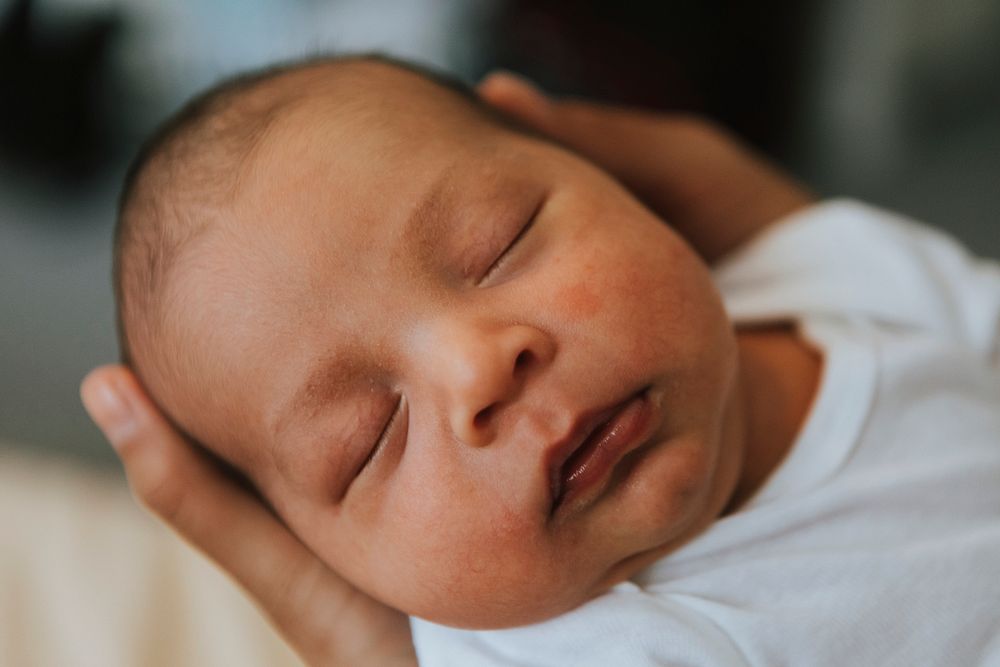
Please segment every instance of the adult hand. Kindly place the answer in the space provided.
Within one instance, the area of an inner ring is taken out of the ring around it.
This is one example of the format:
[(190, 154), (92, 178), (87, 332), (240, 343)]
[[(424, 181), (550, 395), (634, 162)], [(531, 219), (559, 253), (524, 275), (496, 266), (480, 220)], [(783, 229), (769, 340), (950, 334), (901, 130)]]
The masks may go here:
[(320, 561), (260, 501), (187, 440), (177, 433), (145, 394), (132, 372), (120, 365), (110, 365), (94, 369), (80, 386), (83, 403), (121, 458), (133, 493), (139, 501), (225, 570), (250, 594), (293, 648), (310, 665), (368, 665), (389, 666), (417, 664), (406, 616), (360, 592)]
[(654, 113), (573, 100), (558, 100), (549, 97), (518, 75), (501, 72), (486, 77), (478, 86), (479, 97), (503, 113), (585, 157), (612, 174), (662, 218), (677, 229), (707, 261), (714, 261), (744, 242), (766, 225), (814, 202), (814, 197), (803, 187), (721, 128), (702, 118), (679, 114)]

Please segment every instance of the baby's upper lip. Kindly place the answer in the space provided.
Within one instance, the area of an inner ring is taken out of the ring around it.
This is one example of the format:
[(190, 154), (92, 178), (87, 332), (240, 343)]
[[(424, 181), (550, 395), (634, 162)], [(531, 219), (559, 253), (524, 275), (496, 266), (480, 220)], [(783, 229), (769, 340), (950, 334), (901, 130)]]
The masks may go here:
[(567, 433), (547, 448), (543, 459), (549, 485), (550, 497), (550, 504), (555, 502), (560, 497), (562, 481), (562, 468), (575, 451), (581, 447), (595, 430), (609, 420), (633, 398), (634, 394), (609, 406), (585, 410), (575, 416)]

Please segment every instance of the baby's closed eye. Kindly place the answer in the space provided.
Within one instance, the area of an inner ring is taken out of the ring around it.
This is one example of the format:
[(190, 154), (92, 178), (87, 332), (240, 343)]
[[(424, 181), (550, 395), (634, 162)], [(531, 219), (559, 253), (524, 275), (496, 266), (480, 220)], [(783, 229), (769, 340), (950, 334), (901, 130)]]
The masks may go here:
[[(404, 424), (402, 424), (406, 406), (404, 397), (400, 395), (394, 409), (386, 421), (381, 431), (364, 459), (351, 478), (352, 482), (368, 468), (386, 446), (394, 443), (401, 433), (405, 436), (403, 430)], [(349, 483), (345, 493), (349, 492), (351, 484)]]
[[(478, 286), (489, 282), (510, 260), (512, 251), (533, 227), (545, 202), (545, 198), (541, 198), (530, 214), (519, 227), (513, 237), (507, 231), (506, 236), (509, 240), (505, 243), (498, 244), (500, 249), (491, 263), (476, 282)], [(504, 238), (505, 234), (498, 234), (499, 238)]]

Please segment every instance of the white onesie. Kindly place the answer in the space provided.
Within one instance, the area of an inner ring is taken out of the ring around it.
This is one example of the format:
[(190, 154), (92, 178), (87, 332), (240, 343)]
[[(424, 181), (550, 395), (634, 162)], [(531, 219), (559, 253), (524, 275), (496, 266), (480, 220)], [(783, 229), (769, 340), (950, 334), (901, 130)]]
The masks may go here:
[(706, 532), (610, 592), (562, 616), (534, 625), (499, 631), (458, 630), (411, 619), (420, 664), (429, 667), (698, 666), (1000, 666), (1000, 264), (974, 259), (945, 235), (888, 213), (845, 199), (814, 206), (775, 225), (720, 264), (714, 274), (735, 323), (792, 318), (825, 359), (821, 383), (809, 415), (788, 457), (744, 509), (713, 524)]

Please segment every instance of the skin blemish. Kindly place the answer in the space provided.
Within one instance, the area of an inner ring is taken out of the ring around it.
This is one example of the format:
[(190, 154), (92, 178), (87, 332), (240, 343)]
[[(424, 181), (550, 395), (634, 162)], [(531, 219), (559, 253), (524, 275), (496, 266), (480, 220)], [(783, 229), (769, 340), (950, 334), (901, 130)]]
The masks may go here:
[(581, 282), (561, 288), (557, 293), (557, 303), (569, 314), (577, 318), (590, 318), (597, 314), (602, 308), (602, 301), (585, 282)]

